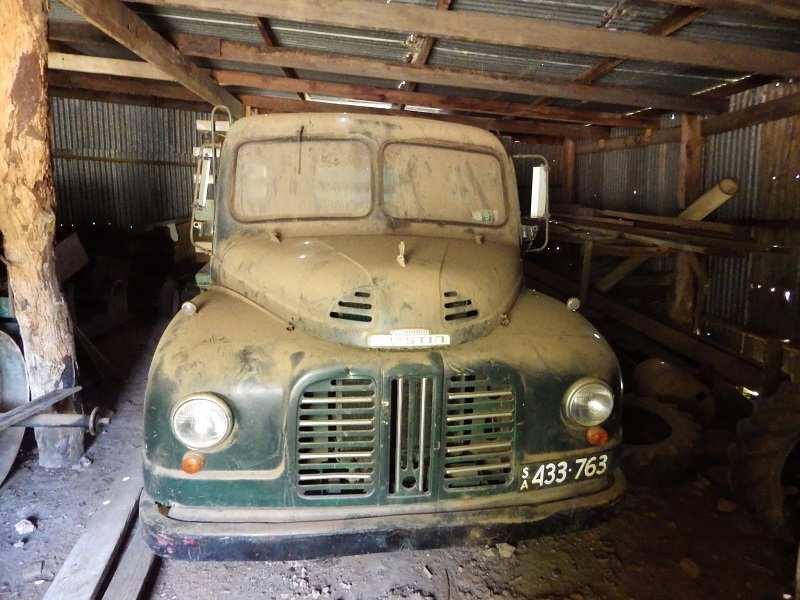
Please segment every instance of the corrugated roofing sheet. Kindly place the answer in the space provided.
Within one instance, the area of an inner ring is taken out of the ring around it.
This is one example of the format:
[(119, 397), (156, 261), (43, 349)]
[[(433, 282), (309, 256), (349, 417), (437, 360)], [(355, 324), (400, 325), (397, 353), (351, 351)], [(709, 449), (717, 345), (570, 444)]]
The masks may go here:
[[(611, 0), (453, 0), (451, 11), (476, 11), (509, 16), (533, 18), (590, 27), (601, 27), (622, 31), (645, 31), (672, 13), (675, 8), (657, 3), (619, 2)], [(471, 69), (509, 73), (525, 77), (571, 80), (600, 60), (591, 56), (444, 40), (436, 40), (429, 61), (432, 66)], [(281, 46), (361, 56), (401, 63), (409, 50), (402, 33), (375, 32), (291, 22), (272, 19), (270, 23), (277, 42)], [(713, 40), (800, 51), (800, 36), (795, 23), (756, 17), (748, 13), (713, 10), (675, 35), (686, 39)], [(128, 4), (156, 29), (165, 33), (181, 32), (213, 36), (254, 44), (263, 43), (253, 18), (140, 4)], [(736, 76), (732, 73), (630, 60), (602, 80), (603, 84), (636, 87), (669, 93), (688, 94), (710, 88)], [(51, 20), (72, 20), (79, 19), (56, 0), (51, 0)], [(402, 0), (406, 3), (433, 6), (436, 0)], [(450, 92), (457, 95), (476, 95), (471, 91), (461, 89)]]

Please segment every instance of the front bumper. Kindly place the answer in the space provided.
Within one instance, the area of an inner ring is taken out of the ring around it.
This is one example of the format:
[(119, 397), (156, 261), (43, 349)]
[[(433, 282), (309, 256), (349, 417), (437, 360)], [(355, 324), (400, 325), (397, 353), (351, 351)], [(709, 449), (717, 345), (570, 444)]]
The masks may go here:
[(146, 542), (156, 554), (163, 557), (187, 560), (295, 560), (411, 549), (426, 549), (446, 546), (511, 541), (583, 528), (610, 515), (625, 490), (625, 479), (618, 468), (614, 473), (612, 485), (604, 490), (583, 496), (538, 504), (501, 508), (405, 515), (378, 516), (336, 520), (283, 523), (205, 522), (190, 522), (174, 519), (164, 514), (146, 493), (142, 493), (139, 510)]

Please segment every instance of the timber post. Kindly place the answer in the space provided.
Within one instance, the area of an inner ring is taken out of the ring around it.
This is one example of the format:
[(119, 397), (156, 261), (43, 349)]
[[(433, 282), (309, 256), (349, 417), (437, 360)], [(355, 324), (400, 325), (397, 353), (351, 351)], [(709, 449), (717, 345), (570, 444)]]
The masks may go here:
[[(49, 111), (45, 76), (47, 56), (47, 0), (7, 0), (0, 30), (0, 96), (5, 100), (0, 105), (0, 231), (3, 237), (3, 251), (22, 340), (31, 397), (39, 397), (55, 390), (74, 386), (76, 379), (75, 345), (68, 309), (57, 280), (54, 255), (55, 201), (50, 152)], [(83, 433), (80, 429), (35, 429), (40, 465), (53, 468), (74, 465), (83, 453)], [(69, 400), (60, 406), (68, 410), (74, 408)]]

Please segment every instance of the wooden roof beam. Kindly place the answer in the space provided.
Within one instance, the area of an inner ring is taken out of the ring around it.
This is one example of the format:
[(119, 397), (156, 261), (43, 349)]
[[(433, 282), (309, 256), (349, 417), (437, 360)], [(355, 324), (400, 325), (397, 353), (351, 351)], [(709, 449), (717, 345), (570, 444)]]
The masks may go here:
[(739, 10), (774, 18), (794, 20), (800, 20), (800, 4), (795, 0), (652, 0), (658, 3), (712, 9)]
[(480, 43), (666, 63), (681, 64), (738, 72), (770, 74), (791, 77), (800, 76), (800, 53), (790, 52), (707, 40), (703, 41), (657, 37), (645, 33), (612, 31), (543, 20), (470, 11), (443, 11), (421, 6), (365, 0), (293, 0), (289, 2), (282, 0), (142, 0), (150, 4), (249, 16), (278, 18), (292, 21), (376, 31), (389, 31), (403, 34), (412, 31), (424, 36)]
[[(291, 112), (340, 112), (388, 115), (415, 116), (476, 126), (488, 130), (514, 134), (541, 135), (553, 138), (575, 137), (584, 139), (608, 135), (608, 129), (528, 120), (483, 118), (457, 115), (435, 115), (396, 110), (377, 109), (341, 104), (316, 102), (256, 95), (241, 95), (242, 103), (271, 112), (282, 113)], [(179, 85), (165, 81), (144, 80), (127, 77), (112, 77), (93, 74), (50, 71), (47, 78), (54, 88), (86, 90), (98, 93), (144, 98), (161, 98), (182, 102), (201, 102), (200, 98)]]
[[(670, 15), (647, 30), (646, 33), (650, 35), (666, 37), (671, 35), (706, 14), (707, 10), (694, 8), (680, 7)], [(592, 84), (610, 73), (626, 60), (619, 58), (608, 58), (602, 60), (577, 77), (574, 81), (578, 83)], [(543, 106), (551, 101), (547, 98), (542, 98), (535, 103)]]
[(556, 97), (641, 107), (649, 106), (670, 110), (704, 113), (725, 111), (728, 103), (720, 99), (657, 93), (629, 87), (609, 86), (593, 86), (555, 80), (533, 79), (518, 77), (503, 73), (436, 67), (417, 67), (374, 59), (330, 53), (280, 48), (267, 49), (215, 37), (186, 34), (177, 34), (174, 41), (184, 55), (260, 65), (286, 66), (326, 73), (333, 73), (382, 79), (409, 80), (423, 83), (461, 88), (506, 92), (522, 95)]
[[(611, 113), (595, 112), (559, 107), (535, 107), (528, 104), (489, 100), (459, 96), (449, 96), (358, 85), (311, 80), (292, 79), (242, 71), (222, 70), (210, 70), (210, 74), (221, 86), (243, 86), (275, 91), (322, 95), (341, 98), (422, 106), (447, 110), (563, 122), (586, 123), (609, 126), (657, 128), (656, 120), (630, 118)], [(164, 81), (174, 80), (157, 68), (144, 62), (96, 57), (83, 57), (69, 53), (50, 52), (50, 70), (55, 70), (132, 77)]]
[(118, 0), (63, 0), (63, 4), (77, 13), (105, 33), (149, 63), (159, 68), (195, 94), (211, 104), (227, 106), (236, 118), (244, 115), (243, 105), (234, 96), (220, 86), (163, 38), (130, 9)]
[[(255, 19), (256, 25), (263, 40), (267, 47), (277, 47), (274, 35), (269, 19), (260, 17)], [(286, 78), (297, 79), (297, 75), (294, 69), (288, 68), (280, 68)], [(307, 100), (306, 95), (298, 92), (298, 97), (302, 100)]]

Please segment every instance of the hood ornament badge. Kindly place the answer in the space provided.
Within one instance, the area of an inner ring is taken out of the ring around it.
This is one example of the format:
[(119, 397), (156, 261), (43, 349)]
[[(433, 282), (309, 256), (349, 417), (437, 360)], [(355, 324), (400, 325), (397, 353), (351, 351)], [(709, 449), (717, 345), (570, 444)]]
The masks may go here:
[(427, 329), (399, 329), (397, 330), (391, 330), (389, 334), (374, 334), (369, 336), (368, 341), (369, 348), (420, 348), (444, 346), (448, 346), (451, 342), (449, 334), (433, 334)]
[(397, 262), (401, 267), (405, 268), (407, 264), (405, 254), (405, 242), (401, 241), (398, 245), (398, 249), (399, 253), (396, 258)]

